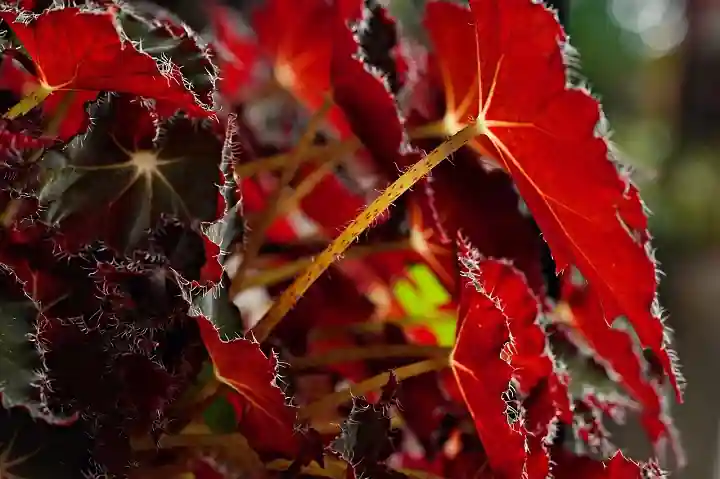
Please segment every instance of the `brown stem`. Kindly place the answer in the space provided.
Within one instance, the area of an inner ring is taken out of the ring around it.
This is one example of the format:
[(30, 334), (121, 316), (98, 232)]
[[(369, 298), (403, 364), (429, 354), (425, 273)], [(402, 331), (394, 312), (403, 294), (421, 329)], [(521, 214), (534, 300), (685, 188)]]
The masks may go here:
[[(331, 423), (325, 422), (323, 423), (317, 422), (311, 424), (312, 427), (318, 432), (323, 435), (337, 434), (340, 433), (340, 424), (336, 422)], [(391, 429), (397, 429), (402, 428), (405, 424), (404, 420), (399, 414), (395, 415), (395, 413), (391, 418)]]
[(231, 298), (236, 295), (239, 286), (258, 255), (267, 230), (271, 225), (276, 216), (277, 210), (285, 188), (292, 181), (298, 170), (302, 160), (302, 156), (311, 145), (327, 114), (333, 104), (331, 99), (327, 98), (321, 108), (314, 114), (309, 123), (299, 142), (298, 147), (288, 160), (283, 170), (278, 187), (273, 192), (268, 200), (267, 207), (252, 232), (240, 266), (235, 276), (238, 286), (233, 282), (230, 292)]
[(237, 440), (237, 436), (242, 436), (238, 433), (233, 433), (229, 434), (198, 434), (176, 435), (166, 435), (161, 437), (157, 444), (149, 438), (135, 439), (131, 441), (133, 449), (137, 451), (150, 450), (156, 449), (193, 448), (224, 446), (230, 441)]
[(335, 349), (323, 354), (295, 358), (290, 362), (293, 368), (299, 370), (315, 368), (341, 363), (374, 359), (411, 357), (420, 358), (424, 357), (435, 358), (447, 358), (450, 352), (450, 348), (431, 346), (414, 345), (381, 345), (362, 347)]
[(407, 170), (363, 211), (350, 224), (283, 293), (273, 304), (271, 308), (252, 330), (254, 337), (261, 342), (267, 339), (272, 330), (294, 306), (297, 301), (332, 263), (337, 260), (356, 239), (362, 233), (396, 200), (446, 158), (477, 136), (477, 129), (475, 123), (465, 127)]

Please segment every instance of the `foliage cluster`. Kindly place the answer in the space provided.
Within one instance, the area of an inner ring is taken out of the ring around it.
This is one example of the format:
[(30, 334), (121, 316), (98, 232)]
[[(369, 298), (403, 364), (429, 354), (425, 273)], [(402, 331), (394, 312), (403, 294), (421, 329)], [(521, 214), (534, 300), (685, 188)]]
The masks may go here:
[(643, 201), (612, 148), (600, 105), (581, 81), (577, 56), (552, 9), (532, 0), (471, 0), (469, 5), (429, 1), (423, 19), (430, 45), (417, 45), (374, 0), (266, 0), (248, 14), (216, 1), (203, 1), (210, 27), (197, 32), (171, 12), (152, 4), (114, 0), (65, 3), (34, 0), (0, 2), (3, 36), (0, 69), (0, 264), (0, 477), (271, 478), (663, 478), (658, 461), (635, 462), (613, 445), (603, 422), (637, 415), (660, 459), (669, 443), (682, 466), (683, 454), (666, 410), (666, 392), (682, 397), (682, 381), (656, 296), (658, 278)]

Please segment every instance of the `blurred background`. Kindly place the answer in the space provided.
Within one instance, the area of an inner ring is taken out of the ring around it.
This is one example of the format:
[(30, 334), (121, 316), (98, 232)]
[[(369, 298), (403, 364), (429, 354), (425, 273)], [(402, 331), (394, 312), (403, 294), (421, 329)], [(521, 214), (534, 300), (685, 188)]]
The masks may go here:
[[(675, 342), (688, 383), (685, 403), (672, 408), (676, 425), (680, 432), (689, 463), (685, 470), (671, 475), (683, 479), (720, 479), (720, 376), (720, 324), (715, 315), (720, 300), (720, 0), (555, 0), (574, 45), (580, 52), (584, 74), (592, 91), (602, 100), (624, 162), (634, 168), (634, 178), (652, 212), (651, 226), (658, 258), (666, 275), (661, 284), (661, 300), (666, 309), (669, 323), (675, 331)], [(384, 0), (386, 4), (411, 33), (422, 36), (419, 15), (426, 0)], [(616, 442), (635, 456), (648, 453), (641, 433), (632, 429), (614, 432)]]
[(604, 102), (606, 112), (616, 133), (615, 140), (626, 156), (625, 161), (636, 167), (635, 178), (653, 214), (651, 225), (658, 257), (667, 276), (661, 284), (661, 299), (668, 312), (668, 319), (676, 334), (676, 344), (688, 382), (685, 403), (672, 409), (687, 452), (689, 464), (686, 470), (672, 476), (690, 479), (720, 478), (720, 446), (718, 442), (720, 419), (720, 382), (716, 376), (720, 362), (720, 326), (715, 311), (720, 299), (720, 176), (720, 0), (570, 0), (568, 29), (582, 55), (585, 73)]

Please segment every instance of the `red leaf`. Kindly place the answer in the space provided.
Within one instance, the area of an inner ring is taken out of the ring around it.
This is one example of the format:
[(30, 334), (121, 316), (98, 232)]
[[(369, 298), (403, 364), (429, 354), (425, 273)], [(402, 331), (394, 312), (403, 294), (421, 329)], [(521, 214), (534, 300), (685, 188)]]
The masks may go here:
[(318, 109), (323, 102), (322, 95), (329, 85), (328, 72), (331, 44), (327, 43), (334, 24), (334, 10), (325, 2), (313, 0), (291, 5), (288, 0), (270, 0), (254, 13), (252, 23), (260, 44), (273, 60), (275, 77), (279, 84), (294, 94), (300, 101), (313, 110)]
[(330, 71), (333, 99), (342, 110), (353, 132), (371, 153), (376, 165), (389, 179), (394, 180), (399, 174), (401, 168), (411, 165), (417, 161), (418, 154), (408, 154), (408, 147), (405, 143), (405, 134), (403, 126), (399, 118), (396, 104), (383, 80), (374, 74), (355, 56), (358, 51), (358, 46), (347, 26), (337, 21), (334, 37)]
[[(189, 113), (204, 112), (204, 108), (197, 104), (192, 93), (183, 86), (178, 68), (172, 64), (168, 73), (162, 73), (154, 59), (148, 55), (140, 52), (131, 44), (122, 40), (117, 30), (113, 13), (103, 10), (93, 11), (77, 8), (65, 8), (46, 11), (26, 23), (18, 19), (20, 14), (14, 11), (0, 11), (0, 17), (8, 24), (35, 64), (38, 78), (35, 87), (40, 87), (52, 96), (61, 97), (71, 91), (79, 91), (84, 97), (86, 93), (94, 95), (101, 91), (112, 91), (132, 94), (154, 99), (185, 110)], [(82, 107), (76, 100), (73, 108)]]
[[(644, 346), (652, 350), (675, 386), (678, 399), (681, 393), (671, 359), (666, 348), (663, 325), (655, 310), (657, 284), (655, 266), (643, 242), (628, 232), (644, 224), (638, 217), (638, 197), (610, 160), (606, 139), (597, 133), (602, 111), (599, 104), (586, 90), (568, 87), (564, 50), (566, 38), (554, 15), (543, 5), (527, 0), (471, 0), (472, 12), (442, 3), (430, 3), (427, 17), (432, 23), (430, 30), (445, 79), (447, 104), (446, 123), (449, 134), (476, 120), (478, 137), (472, 145), (510, 174), (550, 246), (559, 271), (575, 264), (598, 293), (607, 317), (614, 318), (621, 315), (628, 317)], [(467, 50), (476, 43), (477, 69), (467, 67)], [(455, 98), (458, 92), (468, 92), (465, 98)], [(475, 24), (473, 32), (467, 24)]]
[[(3, 59), (0, 68), (0, 89), (7, 89), (20, 98), (29, 97), (38, 87), (38, 79), (26, 69), (34, 70), (31, 60), (26, 59), (23, 54), (16, 50), (9, 50), (3, 53)], [(62, 139), (68, 139), (88, 128), (89, 122), (85, 109), (85, 104), (96, 99), (98, 92), (77, 91), (72, 98), (57, 129), (57, 136)], [(67, 99), (66, 95), (58, 94), (50, 95), (42, 104), (42, 109), (49, 118), (60, 108), (61, 104)], [(26, 66), (25, 62), (30, 62)]]
[[(300, 205), (306, 215), (318, 224), (331, 239), (337, 236), (348, 222), (355, 218), (365, 205), (365, 199), (354, 193), (344, 186), (334, 174), (327, 174), (310, 192), (301, 199)], [(300, 169), (299, 176), (302, 180), (315, 172), (318, 167), (313, 165), (303, 165)], [(327, 204), (333, 204), (332, 208), (328, 208)]]
[(444, 122), (449, 134), (459, 129), (461, 120), (467, 120), (477, 113), (478, 67), (467, 59), (476, 57), (474, 22), (470, 11), (462, 6), (442, 1), (427, 2), (423, 24), (429, 33), (433, 48), (429, 74), (436, 76), (442, 84), (445, 96), (445, 105)]
[(336, 0), (338, 7), (342, 17), (349, 20), (354, 20), (360, 18), (362, 14), (364, 0)]
[(657, 479), (666, 478), (665, 474), (654, 464), (639, 464), (625, 457), (621, 451), (616, 452), (611, 459), (604, 463), (586, 456), (577, 456), (565, 451), (558, 451), (559, 453), (553, 455), (556, 463), (553, 472), (555, 479), (574, 479), (580, 477), (584, 479), (642, 479), (646, 478)]
[(27, 69), (32, 68), (32, 64), (26, 59), (21, 51), (16, 49), (8, 49), (2, 52), (2, 61), (0, 64), (0, 89), (8, 90), (21, 97), (31, 92), (25, 89), (34, 81), (34, 76)]
[(644, 373), (639, 353), (635, 348), (632, 338), (624, 331), (610, 327), (602, 309), (602, 305), (588, 284), (577, 285), (573, 280), (571, 271), (563, 275), (563, 290), (562, 297), (566, 305), (559, 310), (569, 315), (572, 326), (578, 330), (596, 353), (598, 357), (605, 361), (611, 370), (619, 376), (619, 380), (632, 396), (642, 407), (642, 422), (651, 441), (657, 448), (663, 440), (670, 440), (681, 463), (683, 454), (670, 419), (665, 413), (662, 399), (656, 385)]
[[(415, 246), (451, 291), (456, 289), (456, 258), (451, 247), (443, 247), (442, 242), (452, 244), (460, 228), (481, 252), (487, 256), (508, 258), (517, 262), (517, 266), (526, 273), (536, 291), (541, 291), (543, 284), (540, 265), (539, 238), (530, 220), (520, 215), (518, 198), (509, 180), (499, 175), (485, 172), (480, 165), (472, 165), (475, 160), (465, 153), (457, 165), (448, 163), (438, 166), (423, 188), (410, 194), (414, 201), (412, 216), (418, 233), (424, 237), (427, 230), (440, 229), (432, 242), (418, 236)], [(331, 74), (333, 98), (342, 109), (354, 133), (371, 153), (377, 167), (389, 179), (395, 179), (401, 170), (417, 162), (418, 155), (408, 149), (403, 122), (398, 113), (396, 102), (382, 79), (373, 73), (354, 56), (358, 48), (344, 25), (337, 29), (333, 51)], [(427, 151), (437, 146), (437, 142), (424, 142), (418, 145)], [(433, 218), (420, 218), (428, 212), (432, 213)]]
[(215, 47), (218, 51), (220, 75), (218, 89), (222, 96), (232, 102), (236, 100), (242, 90), (251, 79), (253, 70), (259, 55), (259, 47), (251, 36), (241, 34), (236, 26), (240, 21), (233, 16), (232, 9), (215, 4), (210, 7), (210, 13), (216, 37), (215, 42)]
[[(271, 58), (276, 81), (310, 111), (316, 111), (322, 106), (331, 87), (330, 76), (332, 52), (335, 47), (335, 31), (345, 26), (346, 15), (356, 15), (359, 10), (355, 8), (350, 0), (341, 0), (337, 3), (324, 0), (310, 0), (299, 2), (292, 0), (269, 0), (253, 14), (252, 23), (260, 44)], [(343, 137), (350, 134), (341, 111), (335, 106), (328, 114), (329, 121)]]
[(240, 429), (251, 429), (246, 436), (255, 450), (281, 453), (294, 457), (298, 444), (293, 435), (295, 418), (295, 413), (291, 407), (286, 404), (286, 399), (281, 389), (275, 385), (276, 375), (276, 359), (266, 357), (258, 344), (242, 338), (238, 338), (225, 342), (221, 340), (215, 328), (205, 318), (197, 317), (203, 341), (213, 362), (216, 377), (239, 393), (242, 399), (241, 404), (242, 413)]
[(469, 242), (486, 257), (507, 259), (525, 275), (533, 290), (539, 294), (543, 293), (545, 288), (541, 263), (541, 240), (531, 219), (523, 215), (520, 210), (520, 200), (510, 180), (499, 171), (485, 171), (480, 165), (474, 164), (475, 159), (470, 151), (462, 150), (455, 154), (455, 164), (445, 163), (435, 168), (425, 184), (411, 193), (415, 201), (425, 204), (418, 215), (429, 217), (423, 220), (417, 219), (427, 229), (435, 233), (429, 246), (435, 253), (436, 268), (443, 270), (445, 281), (451, 280), (447, 287), (452, 291), (457, 291), (457, 268), (455, 258), (442, 252), (443, 246), (447, 250), (459, 233), (468, 238)]
[(524, 414), (516, 399), (517, 395), (510, 383), (514, 378), (519, 384), (521, 394), (530, 390), (542, 379), (552, 374), (552, 362), (545, 354), (545, 337), (539, 326), (535, 323), (539, 309), (537, 300), (530, 291), (524, 277), (507, 263), (493, 260), (482, 260), (476, 250), (467, 251), (463, 246), (462, 262), (464, 282), (460, 300), (458, 337), (451, 359), (451, 364), (466, 403), (473, 417), (492, 469), (499, 477), (515, 478), (522, 477), (525, 471), (531, 479), (546, 477), (549, 467), (549, 460), (541, 442), (543, 435), (529, 436), (524, 424)]

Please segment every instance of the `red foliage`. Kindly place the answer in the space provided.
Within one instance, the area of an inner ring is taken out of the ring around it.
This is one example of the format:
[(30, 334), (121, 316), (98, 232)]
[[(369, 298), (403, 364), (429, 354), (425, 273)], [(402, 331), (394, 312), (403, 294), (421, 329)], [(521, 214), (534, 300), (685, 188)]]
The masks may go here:
[[(530, 0), (471, 0), (469, 8), (441, 1), (429, 1), (423, 18), (432, 49), (413, 45), (389, 13), (373, 0), (270, 0), (247, 12), (216, 1), (204, 3), (208, 31), (196, 32), (181, 21), (183, 14), (139, 3), (107, 1), (69, 7), (24, 1), (0, 9), (7, 35), (0, 60), (0, 391), (4, 416), (0, 416), (0, 463), (5, 459), (5, 431), (20, 431), (15, 412), (57, 440), (73, 429), (81, 438), (77, 465), (42, 452), (26, 456), (29, 466), (73, 468), (71, 476), (204, 477), (349, 477), (404, 478), (429, 473), (448, 478), (629, 478), (664, 477), (656, 463), (638, 464), (613, 447), (603, 423), (623, 412), (638, 414), (653, 446), (671, 440), (681, 464), (682, 452), (664, 407), (663, 385), (670, 381), (680, 398), (680, 381), (658, 312), (656, 266), (652, 258), (646, 213), (638, 190), (611, 158), (599, 101), (569, 81), (570, 51), (563, 28), (548, 8)], [(268, 326), (267, 309), (303, 292), (281, 323)], [(409, 192), (390, 203), (365, 207), (384, 189)], [(406, 169), (452, 149), (452, 157), (430, 170)], [(301, 289), (319, 263), (328, 273)], [(598, 458), (570, 452), (581, 442)], [(352, 235), (342, 232), (349, 223), (363, 226)]]
[(239, 413), (239, 429), (246, 434), (253, 447), (259, 452), (280, 453), (293, 457), (297, 452), (297, 444), (293, 436), (295, 413), (289, 405), (282, 391), (275, 383), (277, 374), (275, 358), (268, 358), (261, 350), (259, 344), (242, 338), (233, 339), (226, 342), (219, 339), (217, 330), (205, 318), (198, 318), (200, 332), (212, 360), (217, 378), (235, 390), (240, 395), (231, 397)]
[[(35, 77), (27, 79), (23, 89), (28, 92), (33, 91), (40, 95), (49, 95), (42, 105), (48, 117), (52, 117), (71, 91), (74, 95), (68, 100), (66, 119), (59, 135), (66, 139), (74, 135), (82, 128), (83, 108), (85, 103), (95, 99), (100, 91), (115, 91), (149, 98), (194, 113), (200, 109), (191, 92), (182, 84), (180, 72), (176, 64), (158, 65), (152, 57), (139, 51), (126, 39), (119, 37), (113, 12), (106, 10), (93, 11), (74, 8), (63, 8), (44, 12), (27, 23), (18, 17), (20, 13), (10, 11), (0, 12), (0, 17), (7, 23), (28, 54), (35, 68)], [(58, 55), (57, 50), (63, 51), (64, 55)], [(68, 32), (77, 33), (71, 36)]]
[(569, 407), (566, 386), (559, 380), (553, 380), (555, 374), (553, 360), (548, 356), (545, 332), (537, 322), (539, 318), (539, 302), (532, 294), (524, 277), (506, 262), (482, 259), (477, 251), (471, 250), (461, 252), (463, 268), (461, 275), (466, 278), (461, 295), (458, 338), (451, 358), (451, 363), (464, 398), (472, 414), (491, 467), (498, 477), (521, 477), (525, 472), (530, 477), (545, 477), (549, 471), (549, 458), (545, 449), (546, 437), (552, 438), (552, 422)]

